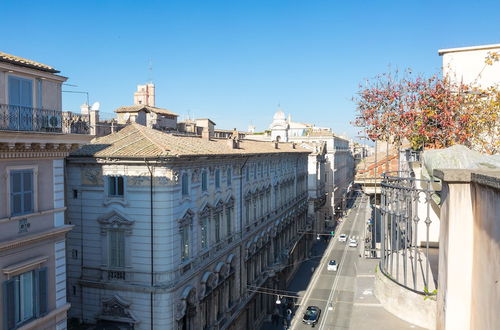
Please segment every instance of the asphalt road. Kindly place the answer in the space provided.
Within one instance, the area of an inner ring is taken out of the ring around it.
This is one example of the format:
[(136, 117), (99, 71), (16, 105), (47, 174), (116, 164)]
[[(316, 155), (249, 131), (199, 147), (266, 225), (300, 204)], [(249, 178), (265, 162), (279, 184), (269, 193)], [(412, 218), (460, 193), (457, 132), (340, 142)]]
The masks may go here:
[[(356, 281), (356, 266), (363, 244), (364, 227), (369, 215), (368, 197), (360, 194), (356, 200), (357, 204), (345, 218), (336, 231), (334, 239), (330, 240), (329, 244), (309, 283), (307, 290), (303, 293), (303, 297), (292, 321), (290, 329), (296, 330), (303, 329), (308, 329), (312, 327), (302, 323), (302, 317), (307, 306), (318, 306), (321, 310), (320, 318), (315, 328), (320, 329), (349, 329), (350, 321), (352, 315)], [(328, 260), (337, 260), (338, 266), (337, 271), (327, 271)], [(350, 237), (356, 238), (358, 242), (358, 247), (348, 247)], [(341, 242), (337, 239), (341, 233), (348, 234), (347, 242)]]

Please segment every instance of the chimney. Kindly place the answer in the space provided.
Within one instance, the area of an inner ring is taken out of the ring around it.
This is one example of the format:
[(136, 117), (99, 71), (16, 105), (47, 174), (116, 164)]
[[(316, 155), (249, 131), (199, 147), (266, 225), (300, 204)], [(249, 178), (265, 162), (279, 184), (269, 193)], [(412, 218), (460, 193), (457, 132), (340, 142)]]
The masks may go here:
[(97, 128), (99, 121), (99, 110), (90, 110), (90, 133), (92, 135), (97, 135)]
[(229, 138), (227, 144), (228, 142), (228, 146), (229, 146), (233, 149), (238, 149), (239, 147), (239, 134), (235, 127), (232, 134)]
[(202, 139), (210, 140), (210, 135), (209, 128), (207, 127), (203, 127), (201, 134)]
[(85, 103), (80, 106), (82, 116), (83, 115), (87, 115), (89, 114), (90, 106), (86, 103)]
[(296, 144), (294, 141), (292, 144), (292, 149), (296, 149)]
[(274, 142), (274, 145), (275, 149), (279, 149), (279, 144), (276, 140), (276, 142)]

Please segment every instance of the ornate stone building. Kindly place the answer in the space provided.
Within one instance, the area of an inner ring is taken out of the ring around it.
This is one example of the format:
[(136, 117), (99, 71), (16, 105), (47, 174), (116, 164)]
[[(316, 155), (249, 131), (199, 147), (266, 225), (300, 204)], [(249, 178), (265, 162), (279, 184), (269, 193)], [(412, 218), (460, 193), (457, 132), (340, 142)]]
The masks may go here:
[(75, 123), (61, 111), (61, 85), (68, 78), (58, 75), (59, 71), (47, 65), (0, 52), (0, 277), (0, 323), (3, 329), (66, 329), (66, 316), (69, 305), (66, 299), (66, 282), (65, 235), (73, 227), (65, 223), (64, 182), (64, 158), (70, 150), (90, 141), (91, 135), (65, 133), (63, 126), (71, 127)]
[(95, 140), (72, 154), (67, 161), (69, 219), (75, 227), (69, 238), (68, 265), (71, 317), (85, 323), (116, 326), (125, 329), (255, 329), (274, 308), (276, 296), (260, 294), (261, 288), (284, 289), (300, 260), (306, 256), (307, 196), (307, 162), (309, 151), (293, 143), (279, 143), (239, 140), (236, 133), (231, 139), (215, 139), (208, 134), (203, 137), (169, 134), (136, 124), (131, 124), (118, 132)]

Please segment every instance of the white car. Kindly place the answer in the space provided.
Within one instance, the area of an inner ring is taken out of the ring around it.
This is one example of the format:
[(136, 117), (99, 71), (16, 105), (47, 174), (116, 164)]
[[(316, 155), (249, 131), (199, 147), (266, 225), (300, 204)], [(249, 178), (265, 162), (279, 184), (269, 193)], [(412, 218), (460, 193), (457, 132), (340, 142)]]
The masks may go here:
[(342, 242), (346, 242), (347, 240), (347, 235), (345, 234), (341, 234), (339, 237), (339, 241)]
[(337, 271), (337, 264), (335, 260), (330, 260), (328, 264), (327, 269), (329, 271)]
[(350, 239), (349, 242), (349, 247), (357, 247), (358, 245), (358, 243), (356, 239)]

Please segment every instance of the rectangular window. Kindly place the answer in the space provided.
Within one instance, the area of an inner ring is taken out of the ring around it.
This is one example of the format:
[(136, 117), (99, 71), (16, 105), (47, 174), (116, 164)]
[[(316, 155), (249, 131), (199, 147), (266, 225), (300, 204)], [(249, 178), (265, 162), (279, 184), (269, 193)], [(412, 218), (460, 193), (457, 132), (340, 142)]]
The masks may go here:
[(220, 213), (216, 213), (214, 217), (215, 235), (215, 241), (217, 244), (220, 240)]
[(227, 235), (229, 236), (232, 232), (232, 227), (231, 210), (232, 212), (231, 208), (226, 208), (226, 213), (227, 231)]
[(182, 181), (182, 194), (183, 196), (187, 196), (189, 193), (189, 180), (188, 175), (187, 173), (183, 173), (181, 181)]
[(181, 233), (181, 260), (184, 261), (188, 259), (189, 257), (189, 226), (184, 226), (181, 230), (180, 235)]
[(125, 236), (123, 231), (115, 230), (109, 231), (109, 266), (116, 268), (121, 268), (125, 266)]
[(25, 170), (12, 170), (10, 173), (10, 189), (11, 197), (10, 201), (11, 205), (11, 216), (20, 215), (34, 212), (34, 193), (33, 172), (32, 168)]
[(250, 178), (250, 170), (248, 167), (246, 170), (246, 181), (248, 182)]
[(218, 169), (216, 169), (215, 174), (215, 185), (216, 189), (220, 188), (220, 170)]
[(111, 197), (123, 197), (124, 195), (124, 178), (121, 176), (117, 176), (115, 177), (109, 177), (108, 182), (108, 195)]
[(248, 199), (245, 203), (245, 221), (248, 226), (250, 219), (250, 203)]
[(208, 187), (208, 178), (207, 173), (208, 172), (204, 171), (202, 173), (202, 191), (207, 191)]
[(226, 175), (227, 177), (227, 186), (231, 186), (232, 182), (232, 177), (231, 168), (228, 168), (227, 171)]
[(37, 84), (37, 105), (36, 107), (40, 109), (44, 108), (43, 107), (42, 102), (42, 80), (40, 79), (38, 79), (36, 80)]
[(3, 313), (5, 320), (6, 329), (14, 329), (34, 318), (41, 316), (47, 313), (47, 268), (42, 268), (32, 271), (26, 272), (11, 278), (3, 283), (4, 300)]
[(208, 246), (208, 218), (204, 218), (203, 220), (202, 218), (201, 231), (201, 247), (202, 249), (206, 249)]

